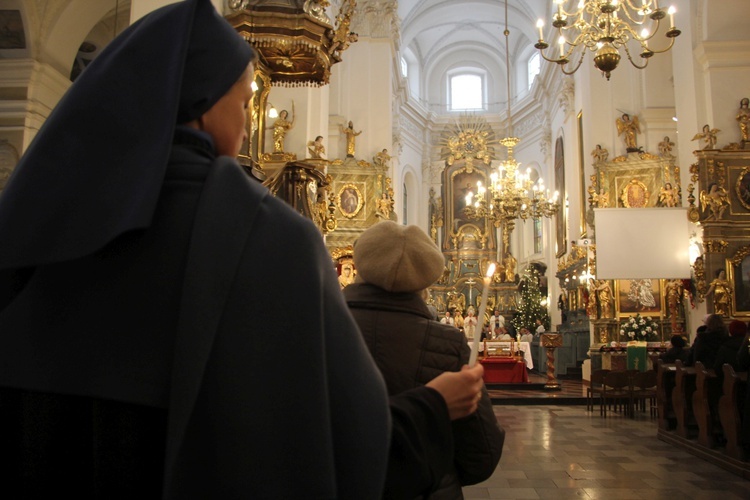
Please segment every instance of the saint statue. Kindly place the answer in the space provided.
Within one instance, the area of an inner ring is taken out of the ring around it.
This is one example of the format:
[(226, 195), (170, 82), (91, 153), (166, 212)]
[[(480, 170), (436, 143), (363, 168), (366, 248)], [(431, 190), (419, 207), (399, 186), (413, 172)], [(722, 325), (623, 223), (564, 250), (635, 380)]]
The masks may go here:
[(636, 135), (637, 133), (641, 133), (637, 115), (632, 118), (627, 114), (623, 114), (621, 118), (616, 119), (616, 124), (618, 132), (618, 136), (623, 134), (627, 150), (627, 152), (636, 152), (639, 150), (637, 146)]
[(726, 274), (725, 270), (721, 269), (717, 272), (717, 277), (710, 284), (708, 291), (706, 292), (706, 296), (713, 294), (714, 313), (722, 316), (729, 317), (730, 315), (730, 307), (732, 295), (732, 291), (730, 283), (726, 278)]
[(347, 128), (339, 126), (341, 133), (346, 134), (347, 150), (347, 157), (354, 157), (355, 153), (355, 138), (363, 132), (361, 131), (355, 132), (352, 121), (349, 121)]
[(742, 98), (740, 103), (740, 107), (736, 119), (738, 122), (741, 134), (741, 140), (743, 145), (750, 140), (750, 132), (749, 128), (750, 122), (750, 109), (748, 109), (750, 99), (746, 98)]
[(511, 282), (511, 283), (515, 282), (516, 267), (517, 263), (516, 259), (509, 253), (508, 253), (504, 260), (505, 274), (505, 278), (506, 282)]
[(609, 280), (595, 280), (595, 289), (597, 298), (600, 308), (600, 318), (610, 318), (614, 317), (613, 310), (613, 294)]
[(274, 153), (284, 153), (284, 142), (286, 134), (294, 127), (294, 104), (292, 100), (292, 117), (291, 121), (287, 120), (289, 114), (287, 110), (282, 110), (272, 127), (273, 129)]
[(672, 330), (676, 331), (676, 322), (679, 315), (679, 308), (682, 300), (683, 292), (683, 285), (681, 280), (677, 279), (671, 279), (666, 281), (665, 288), (665, 303), (666, 301), (668, 315), (671, 319)]
[(389, 198), (388, 193), (383, 192), (380, 199), (377, 200), (376, 207), (376, 215), (385, 219), (390, 219), (390, 215), (393, 208), (393, 200)]

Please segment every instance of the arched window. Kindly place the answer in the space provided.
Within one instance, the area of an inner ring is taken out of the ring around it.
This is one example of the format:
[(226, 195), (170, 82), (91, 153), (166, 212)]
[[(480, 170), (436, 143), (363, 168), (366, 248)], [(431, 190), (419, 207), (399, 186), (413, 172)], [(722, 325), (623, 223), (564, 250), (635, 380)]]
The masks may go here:
[(541, 61), (539, 52), (535, 52), (531, 57), (528, 62), (528, 88), (530, 89), (533, 83), (535, 76), (540, 73), (540, 68)]
[(408, 75), (408, 66), (405, 58), (401, 56), (400, 61), (400, 65), (402, 77), (406, 78)]
[(485, 83), (484, 75), (476, 72), (468, 72), (464, 70), (449, 74), (448, 81), (449, 111), (480, 110), (485, 109), (484, 103), (485, 99), (484, 95)]

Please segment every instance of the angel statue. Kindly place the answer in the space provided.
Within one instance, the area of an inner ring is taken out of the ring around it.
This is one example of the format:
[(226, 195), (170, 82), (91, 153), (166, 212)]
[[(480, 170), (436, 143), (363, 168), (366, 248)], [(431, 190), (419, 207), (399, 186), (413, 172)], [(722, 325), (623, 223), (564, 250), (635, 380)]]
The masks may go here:
[(323, 159), (326, 151), (322, 141), (323, 141), (323, 136), (317, 136), (314, 141), (308, 141), (307, 145), (310, 158), (315, 159)]
[(670, 182), (668, 182), (660, 189), (657, 204), (657, 206), (664, 207), (674, 207), (678, 206), (679, 202), (679, 193), (677, 188), (674, 188)]
[(636, 140), (636, 134), (641, 133), (639, 121), (637, 116), (635, 116), (631, 119), (630, 115), (625, 113), (620, 118), (616, 119), (616, 124), (618, 132), (618, 136), (624, 134), (624, 139), (626, 146), (628, 152), (635, 152), (639, 151)]
[(600, 144), (597, 144), (595, 148), (591, 153), (594, 158), (594, 163), (597, 164), (602, 163), (607, 161), (609, 153), (607, 149), (603, 148)]
[(699, 197), (702, 208), (709, 213), (705, 220), (720, 220), (724, 212), (729, 204), (728, 197), (726, 190), (715, 182), (709, 185), (708, 191), (702, 190)]
[(701, 140), (705, 143), (704, 150), (715, 149), (716, 144), (717, 140), (717, 134), (721, 131), (717, 129), (711, 129), (709, 125), (707, 124), (703, 126), (702, 132), (697, 133), (690, 141)]
[(273, 145), (274, 143), (273, 152), (276, 153), (280, 153), (284, 152), (284, 142), (286, 134), (294, 127), (294, 103), (292, 100), (292, 115), (291, 120), (288, 120), (289, 112), (285, 110), (280, 111), (278, 117), (273, 124), (271, 128), (273, 129)]
[(665, 136), (663, 141), (658, 144), (658, 148), (660, 153), (660, 156), (665, 157), (672, 157), (672, 149), (675, 145), (675, 143), (671, 141), (669, 137)]

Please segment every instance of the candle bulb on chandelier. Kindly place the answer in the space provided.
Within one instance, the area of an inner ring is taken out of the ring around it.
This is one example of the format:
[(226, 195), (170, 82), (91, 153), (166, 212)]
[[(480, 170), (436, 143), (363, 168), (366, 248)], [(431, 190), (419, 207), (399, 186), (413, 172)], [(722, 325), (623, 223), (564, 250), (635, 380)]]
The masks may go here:
[[(484, 326), (484, 317), (487, 307), (488, 295), (491, 279), (494, 274), (496, 268), (495, 263), (491, 263), (488, 267), (487, 271), (483, 280), (483, 289), (481, 302), (477, 318), (478, 324)], [(470, 355), (469, 364), (470, 367), (475, 366), (477, 360), (478, 354), (479, 340), (481, 336), (481, 327), (479, 332), (475, 332)]]
[(536, 25), (539, 31), (539, 40), (540, 42), (543, 41), (543, 29), (544, 23), (542, 19), (538, 19)]
[(676, 11), (675, 7), (674, 6), (670, 6), (668, 10), (668, 12), (670, 16), (670, 28), (674, 28), (675, 27), (674, 22), (674, 15)]
[(565, 40), (563, 36), (560, 36), (558, 40), (559, 47), (560, 53), (560, 57), (563, 58), (564, 56), (564, 48)]

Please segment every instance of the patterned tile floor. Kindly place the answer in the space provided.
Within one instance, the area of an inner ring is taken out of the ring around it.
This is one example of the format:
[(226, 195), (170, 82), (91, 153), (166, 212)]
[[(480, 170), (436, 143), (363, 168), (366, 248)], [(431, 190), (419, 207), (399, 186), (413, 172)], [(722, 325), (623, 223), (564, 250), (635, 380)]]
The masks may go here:
[(539, 405), (508, 405), (495, 403), (495, 413), (506, 431), (506, 439), (502, 458), (495, 472), (486, 482), (463, 488), (466, 500), (491, 498), (514, 499), (665, 499), (676, 500), (687, 499), (750, 500), (750, 482), (656, 439), (657, 423), (646, 413), (638, 413), (634, 419), (615, 413), (605, 418), (600, 417), (598, 411), (588, 412), (585, 406)]
[(561, 390), (544, 390), (542, 386), (547, 382), (547, 377), (532, 371), (529, 375), (528, 389), (522, 384), (505, 385), (499, 384), (491, 384), (486, 387), (494, 404), (585, 404), (586, 389), (581, 380), (571, 379), (558, 379)]

